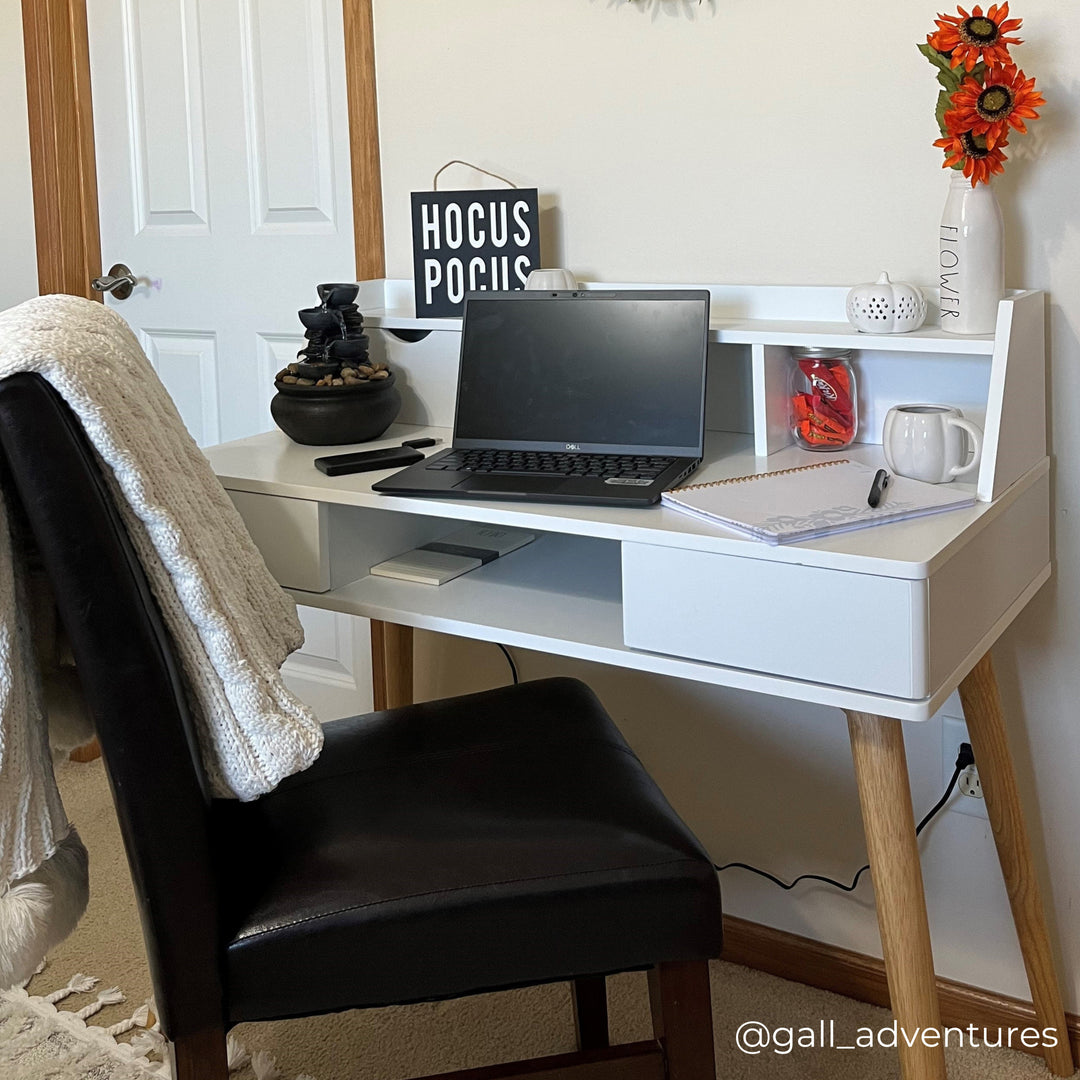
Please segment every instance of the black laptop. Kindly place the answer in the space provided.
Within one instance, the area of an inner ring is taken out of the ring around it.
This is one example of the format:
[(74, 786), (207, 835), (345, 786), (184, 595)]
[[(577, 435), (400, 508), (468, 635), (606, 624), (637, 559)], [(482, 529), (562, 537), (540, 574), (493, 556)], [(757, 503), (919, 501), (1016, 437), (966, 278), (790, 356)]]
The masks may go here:
[(630, 505), (651, 505), (698, 466), (703, 453), (705, 377), (710, 296), (706, 290), (553, 291), (470, 293), (465, 301), (453, 446), (372, 485), (375, 491), (398, 495)]

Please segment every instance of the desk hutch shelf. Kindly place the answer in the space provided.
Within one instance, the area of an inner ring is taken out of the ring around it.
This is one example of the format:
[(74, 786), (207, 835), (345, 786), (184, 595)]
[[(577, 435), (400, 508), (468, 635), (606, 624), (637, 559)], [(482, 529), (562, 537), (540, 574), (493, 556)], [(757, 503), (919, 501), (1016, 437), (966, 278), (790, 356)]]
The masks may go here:
[[(766, 458), (792, 443), (787, 424), (787, 373), (792, 345), (853, 349), (859, 390), (860, 441), (878, 444), (885, 415), (891, 406), (906, 402), (939, 402), (957, 405), (984, 430), (984, 452), (975, 488), (981, 501), (993, 500), (1045, 456), (1045, 419), (1044, 300), (1041, 291), (1014, 291), (1001, 301), (995, 334), (968, 337), (949, 334), (937, 328), (937, 294), (926, 291), (930, 310), (926, 326), (912, 333), (890, 335), (862, 334), (842, 320), (847, 289), (827, 286), (741, 286), (692, 284), (671, 287), (710, 289), (711, 299), (708, 429), (752, 434), (756, 455)], [(450, 427), (462, 320), (416, 317), (410, 280), (381, 279), (362, 283), (358, 300), (367, 326), (385, 331), (374, 344), (394, 367), (405, 372), (408, 385), (401, 421)], [(664, 287), (650, 284), (585, 283), (582, 289), (599, 290)]]

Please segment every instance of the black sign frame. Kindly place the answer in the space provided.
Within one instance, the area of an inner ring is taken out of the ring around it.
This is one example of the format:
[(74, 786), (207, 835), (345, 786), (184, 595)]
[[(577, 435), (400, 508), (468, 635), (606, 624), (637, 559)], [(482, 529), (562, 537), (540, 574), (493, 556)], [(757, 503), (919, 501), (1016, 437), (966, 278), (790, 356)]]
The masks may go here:
[(461, 316), (465, 292), (474, 291), (522, 290), (529, 273), (540, 266), (538, 188), (412, 192), (411, 197), (415, 299), (417, 317)]

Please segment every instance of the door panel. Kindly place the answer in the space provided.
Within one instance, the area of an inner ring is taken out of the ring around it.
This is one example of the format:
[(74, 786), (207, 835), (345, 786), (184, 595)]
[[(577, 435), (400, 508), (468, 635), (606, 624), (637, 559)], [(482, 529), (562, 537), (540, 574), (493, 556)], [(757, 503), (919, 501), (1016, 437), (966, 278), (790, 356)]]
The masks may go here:
[[(324, 0), (301, 0), (288, 5), (257, 0), (241, 0), (243, 79), (253, 231), (257, 234), (284, 232), (331, 235), (337, 231), (333, 168), (333, 130), (331, 122), (326, 10)], [(291, 73), (288, 81), (279, 78), (282, 70)]]
[(259, 386), (263, 400), (262, 407), (266, 415), (269, 415), (270, 402), (274, 393), (273, 378), (275, 373), (294, 361), (299, 350), (303, 347), (305, 342), (301, 333), (286, 334), (256, 333), (256, 351)]
[(370, 670), (370, 624), (368, 620), (323, 610), (299, 608), (306, 638), (304, 650), (295, 654), (286, 661), (283, 670), (288, 687), (315, 709), (321, 721), (372, 711), (373, 703)]
[[(316, 283), (355, 279), (342, 6), (333, 0), (87, 0), (103, 266), (124, 261), (141, 281), (128, 300), (105, 300), (128, 320), (199, 445), (209, 445), (271, 429), (272, 377), (304, 344), (296, 309), (317, 304)], [(286, 666), (290, 681), (324, 718), (371, 707), (367, 626), (330, 612), (303, 610), (309, 645)]]
[[(209, 200), (198, 6), (195, 0), (123, 0), (121, 45), (125, 74), (126, 104), (131, 151), (133, 232), (165, 230), (173, 234), (209, 235)], [(102, 219), (112, 215), (102, 203)], [(97, 77), (92, 81), (98, 98)], [(108, 251), (103, 235), (103, 251)]]
[(206, 332), (141, 329), (137, 332), (143, 348), (161, 380), (167, 387), (189, 430), (199, 445), (213, 445), (221, 440), (217, 388), (218, 364), (217, 335), (211, 331)]

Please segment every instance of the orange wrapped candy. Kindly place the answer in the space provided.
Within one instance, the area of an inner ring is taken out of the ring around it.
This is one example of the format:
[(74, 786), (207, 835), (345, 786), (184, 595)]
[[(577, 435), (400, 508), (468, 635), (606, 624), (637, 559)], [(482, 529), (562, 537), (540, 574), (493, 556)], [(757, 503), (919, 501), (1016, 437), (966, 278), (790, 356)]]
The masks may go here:
[(842, 450), (853, 442), (858, 429), (855, 379), (850, 360), (850, 350), (818, 349), (793, 349), (791, 405), (791, 426), (796, 442), (807, 450)]

